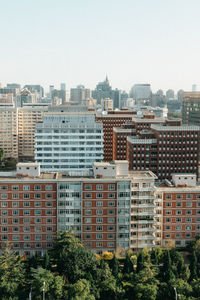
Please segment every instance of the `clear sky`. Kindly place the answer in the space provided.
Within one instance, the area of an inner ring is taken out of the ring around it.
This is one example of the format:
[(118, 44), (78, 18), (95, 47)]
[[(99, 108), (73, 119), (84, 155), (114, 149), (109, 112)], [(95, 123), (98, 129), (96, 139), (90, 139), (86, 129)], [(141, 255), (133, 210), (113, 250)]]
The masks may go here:
[(0, 0), (0, 80), (3, 84), (15, 82), (23, 84), (41, 84), (47, 89), (50, 84), (54, 84), (57, 89), (61, 82), (65, 82), (68, 89), (82, 83), (89, 88), (94, 88), (98, 82), (104, 80), (106, 73), (113, 88), (129, 90), (134, 83), (151, 83), (153, 92), (160, 88), (164, 90), (171, 88), (176, 90), (181, 89), (190, 90), (193, 83), (200, 85), (200, 0)]

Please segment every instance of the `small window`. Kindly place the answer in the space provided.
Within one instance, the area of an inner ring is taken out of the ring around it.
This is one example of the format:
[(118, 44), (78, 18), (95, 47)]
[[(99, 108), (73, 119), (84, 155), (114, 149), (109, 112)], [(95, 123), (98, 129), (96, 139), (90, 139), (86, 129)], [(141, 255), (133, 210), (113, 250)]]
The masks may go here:
[(96, 190), (102, 190), (103, 189), (103, 185), (98, 184), (97, 186), (96, 184)]
[(23, 185), (23, 190), (25, 191), (30, 190), (30, 185)]
[(92, 185), (88, 184), (85, 185), (85, 190), (92, 190)]

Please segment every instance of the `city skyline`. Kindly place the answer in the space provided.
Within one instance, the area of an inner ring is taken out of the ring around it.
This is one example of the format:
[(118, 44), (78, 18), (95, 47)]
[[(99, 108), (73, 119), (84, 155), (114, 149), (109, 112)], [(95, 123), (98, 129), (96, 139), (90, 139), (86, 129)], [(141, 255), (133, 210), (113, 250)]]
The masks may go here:
[(1, 65), (0, 80), (3, 84), (10, 82), (41, 84), (47, 90), (50, 84), (54, 84), (57, 88), (61, 82), (66, 82), (67, 88), (82, 84), (89, 88), (94, 89), (97, 83), (104, 80), (107, 73), (112, 87), (129, 91), (133, 84), (142, 83), (150, 83), (154, 92), (159, 89), (167, 90), (171, 88), (176, 91), (180, 89), (191, 90), (192, 83), (199, 85), (199, 63), (198, 56), (200, 45), (196, 33), (200, 23), (198, 16), (200, 3), (194, 0), (190, 1), (168, 1), (164, 3), (157, 0), (147, 1), (112, 1), (95, 3), (91, 0), (71, 2), (61, 0), (58, 5), (55, 1), (28, 1), (21, 0), (11, 4), (1, 0), (1, 18), (0, 22), (2, 42), (0, 52), (0, 61)]

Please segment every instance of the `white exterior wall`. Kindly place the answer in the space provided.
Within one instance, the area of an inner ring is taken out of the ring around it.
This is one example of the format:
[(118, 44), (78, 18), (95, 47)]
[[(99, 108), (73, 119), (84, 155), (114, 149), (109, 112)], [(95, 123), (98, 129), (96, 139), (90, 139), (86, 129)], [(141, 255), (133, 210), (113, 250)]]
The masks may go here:
[(36, 125), (35, 138), (35, 160), (40, 163), (42, 171), (76, 171), (88, 169), (92, 169), (92, 163), (96, 161), (100, 163), (103, 159), (103, 127), (102, 123), (95, 122), (95, 118), (94, 114), (84, 113), (67, 113), (65, 112), (61, 113), (48, 113), (43, 118), (43, 123), (39, 123)]
[(40, 164), (36, 163), (18, 163), (17, 166), (17, 174), (23, 175), (27, 175), (31, 177), (39, 177), (40, 175)]
[(192, 186), (196, 186), (196, 174), (172, 174), (172, 179), (175, 186), (181, 185)]

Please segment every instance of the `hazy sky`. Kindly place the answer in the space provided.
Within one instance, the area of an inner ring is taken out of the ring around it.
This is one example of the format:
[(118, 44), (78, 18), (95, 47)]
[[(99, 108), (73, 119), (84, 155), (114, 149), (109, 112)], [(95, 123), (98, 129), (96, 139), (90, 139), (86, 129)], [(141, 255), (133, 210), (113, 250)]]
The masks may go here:
[(46, 88), (53, 83), (58, 88), (61, 82), (65, 82), (68, 88), (74, 87), (78, 84), (83, 84), (89, 88), (93, 88), (108, 75), (112, 87), (129, 91), (131, 86), (136, 83), (151, 83), (153, 92), (160, 88), (164, 90), (171, 88), (177, 90), (181, 88), (189, 91), (193, 83), (200, 84), (200, 0), (0, 0), (0, 81), (4, 84), (14, 82), (25, 84), (41, 84)]

